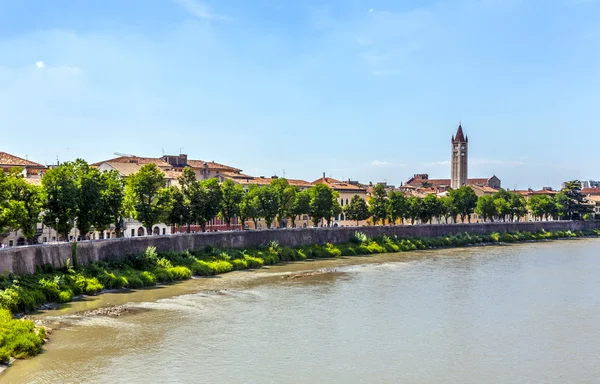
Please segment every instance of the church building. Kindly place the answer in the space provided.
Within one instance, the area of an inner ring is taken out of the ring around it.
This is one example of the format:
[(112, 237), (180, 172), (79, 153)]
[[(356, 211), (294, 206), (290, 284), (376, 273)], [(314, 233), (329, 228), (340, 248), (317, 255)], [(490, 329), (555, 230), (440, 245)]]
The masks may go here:
[(501, 188), (501, 182), (499, 178), (494, 175), (488, 178), (468, 178), (468, 146), (469, 142), (468, 137), (464, 134), (461, 123), (459, 125), (456, 134), (451, 137), (451, 156), (450, 160), (451, 170), (451, 179), (429, 179), (428, 174), (416, 174), (404, 184), (416, 187), (429, 187), (441, 190), (452, 189), (456, 189), (465, 186), (487, 187), (497, 189)]

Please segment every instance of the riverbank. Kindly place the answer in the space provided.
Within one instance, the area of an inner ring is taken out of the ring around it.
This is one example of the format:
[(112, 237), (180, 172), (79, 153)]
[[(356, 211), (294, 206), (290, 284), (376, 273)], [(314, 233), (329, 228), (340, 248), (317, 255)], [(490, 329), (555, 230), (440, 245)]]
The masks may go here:
[[(158, 252), (150, 247), (144, 254), (131, 256), (125, 261), (97, 263), (76, 271), (71, 265), (62, 270), (41, 269), (37, 274), (26, 276), (3, 276), (0, 281), (0, 306), (10, 309), (15, 313), (33, 310), (43, 303), (54, 301), (66, 302), (83, 293), (95, 295), (105, 289), (154, 287), (157, 283), (189, 279), (192, 275), (211, 276), (235, 270), (248, 269), (290, 261), (383, 253), (390, 253), (429, 249), (459, 247), (473, 245), (534, 241), (587, 236), (600, 236), (600, 230), (592, 231), (564, 231), (532, 233), (518, 232), (513, 233), (465, 234), (444, 237), (403, 239), (384, 236), (370, 239), (360, 232), (355, 233), (351, 243), (337, 245), (327, 244), (293, 248), (281, 247), (275, 241), (264, 247), (244, 250), (221, 250), (210, 247), (199, 250), (180, 252)], [(17, 354), (20, 358), (33, 355), (40, 351), (33, 350), (26, 354)], [(18, 344), (13, 350), (20, 351)], [(38, 331), (29, 328), (29, 333)]]

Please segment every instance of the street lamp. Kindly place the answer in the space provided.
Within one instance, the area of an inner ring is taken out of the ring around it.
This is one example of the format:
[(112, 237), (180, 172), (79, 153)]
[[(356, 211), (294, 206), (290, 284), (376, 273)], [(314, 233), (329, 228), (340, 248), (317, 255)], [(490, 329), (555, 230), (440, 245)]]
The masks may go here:
[(76, 216), (73, 220), (73, 224), (74, 234), (73, 239), (75, 243), (77, 240), (77, 228), (76, 226), (77, 222), (77, 218)]
[(59, 228), (58, 230), (59, 221), (60, 221), (58, 217), (55, 220), (56, 225), (55, 229), (56, 233), (56, 240), (58, 243), (59, 239)]

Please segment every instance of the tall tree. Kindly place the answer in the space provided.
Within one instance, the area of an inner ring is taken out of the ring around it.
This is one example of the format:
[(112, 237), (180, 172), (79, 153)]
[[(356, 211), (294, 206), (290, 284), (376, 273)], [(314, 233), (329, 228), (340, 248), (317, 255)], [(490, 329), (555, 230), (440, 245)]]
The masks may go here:
[(527, 209), (527, 203), (525, 199), (522, 195), (515, 193), (511, 193), (510, 205), (512, 210), (511, 215), (511, 221), (520, 221), (521, 218), (526, 216), (528, 212)]
[(276, 190), (270, 185), (268, 186), (260, 187), (257, 192), (256, 196), (258, 203), (258, 210), (259, 216), (264, 218), (267, 228), (271, 228), (273, 222), (279, 211), (279, 202)]
[(323, 219), (330, 219), (333, 214), (334, 207), (333, 205), (334, 195), (333, 190), (326, 185), (318, 182), (313, 188), (309, 189), (311, 197), (310, 206), (310, 215), (315, 226)]
[(20, 169), (15, 169), (10, 171), (4, 182), (0, 181), (0, 188), (4, 187), (10, 194), (9, 200), (2, 204), (2, 210), (8, 209), (8, 214), (11, 216), (8, 222), (13, 229), (17, 230), (21, 230), (28, 242), (31, 243), (37, 231), (37, 227), (42, 209), (42, 191), (41, 187), (27, 183), (24, 178)]
[(183, 227), (184, 224), (190, 223), (190, 212), (189, 207), (186, 203), (185, 198), (181, 189), (176, 186), (171, 186), (169, 189), (169, 208), (168, 213), (165, 218), (166, 225)]
[(140, 168), (138, 172), (130, 176), (127, 180), (125, 194), (126, 206), (130, 215), (135, 219), (142, 223), (147, 229), (149, 234), (152, 233), (152, 226), (165, 220), (168, 214), (169, 196), (164, 191), (160, 193), (165, 187), (166, 183), (163, 172), (154, 164), (146, 164)]
[(200, 181), (200, 193), (196, 198), (200, 200), (194, 200), (194, 203), (192, 207), (192, 213), (196, 221), (200, 224), (203, 231), (206, 229), (206, 223), (216, 217), (219, 212), (222, 198), (222, 192), (218, 180), (215, 178)]
[(403, 192), (390, 191), (388, 195), (387, 205), (387, 211), (390, 222), (393, 224), (395, 224), (399, 218), (404, 225), (404, 220), (408, 215), (408, 202)]
[(445, 223), (448, 224), (448, 219), (451, 218), (453, 219), (453, 222), (456, 222), (456, 218), (458, 214), (458, 212), (454, 203), (451, 196), (448, 195), (441, 198), (442, 210), (442, 215), (445, 219)]
[(221, 192), (222, 198), (220, 208), (220, 215), (225, 222), (228, 230), (230, 228), (232, 218), (240, 215), (240, 205), (244, 194), (243, 187), (239, 184), (234, 183), (232, 180), (227, 179), (224, 183), (221, 184)]
[(304, 190), (297, 193), (295, 196), (290, 213), (291, 216), (292, 226), (295, 227), (295, 221), (296, 217), (303, 215), (308, 215), (310, 211), (310, 206), (311, 196), (308, 190)]
[(423, 199), (416, 196), (411, 196), (407, 199), (408, 201), (408, 215), (411, 220), (411, 224), (414, 224), (416, 220), (420, 219), (422, 217), (424, 208)]
[(254, 228), (257, 229), (258, 227), (258, 219), (260, 218), (258, 198), (257, 197), (259, 187), (255, 185), (250, 185), (247, 192), (243, 195), (242, 201), (240, 205), (240, 219), (242, 222), (242, 224), (245, 228), (245, 221), (250, 218), (254, 224)]
[(343, 209), (348, 220), (354, 220), (357, 222), (357, 226), (359, 225), (359, 221), (368, 219), (370, 216), (369, 208), (365, 200), (360, 196), (355, 194), (351, 199), (349, 204), (346, 205)]
[(461, 218), (461, 221), (463, 224), (466, 217), (470, 223), (471, 214), (473, 213), (477, 203), (477, 197), (475, 193), (469, 186), (464, 186), (457, 189), (451, 190), (450, 189), (449, 194), (454, 204), (454, 206), (458, 214)]
[(287, 226), (287, 219), (292, 216), (292, 210), (296, 199), (296, 195), (299, 191), (297, 186), (290, 185), (287, 179), (283, 178), (278, 178), (271, 181), (270, 185), (274, 190), (276, 194), (278, 202), (278, 212), (277, 214), (278, 226), (283, 228)]
[(581, 182), (577, 180), (567, 182), (556, 197), (556, 200), (559, 206), (559, 214), (563, 214), (564, 217), (568, 217), (571, 220), (579, 220), (583, 218), (584, 214), (591, 212), (591, 208), (584, 202), (584, 197), (581, 193)]
[(45, 214), (43, 217), (44, 224), (55, 229), (58, 234), (62, 234), (68, 240), (68, 234), (72, 227), (74, 220), (77, 216), (79, 196), (79, 191), (72, 163), (66, 162), (58, 166), (47, 171), (42, 177), (42, 186), (44, 194), (44, 200)]
[(424, 211), (427, 214), (424, 216), (431, 225), (433, 221), (432, 218), (437, 218), (439, 224), (439, 218), (443, 212), (443, 208), (442, 204), (437, 196), (433, 194), (429, 194), (423, 199)]
[(485, 195), (478, 198), (477, 204), (475, 210), (476, 213), (482, 218), (484, 222), (490, 219), (493, 223), (495, 215), (497, 217), (497, 211), (495, 201), (493, 195)]
[(552, 197), (548, 195), (542, 195), (539, 194), (530, 196), (528, 202), (528, 206), (530, 210), (533, 217), (541, 219), (540, 221), (544, 218), (548, 219), (548, 217), (553, 215), (556, 209), (556, 203)]
[(388, 200), (387, 192), (383, 184), (377, 184), (373, 189), (369, 203), (369, 209), (375, 225), (381, 220), (385, 226), (386, 219), (388, 216)]

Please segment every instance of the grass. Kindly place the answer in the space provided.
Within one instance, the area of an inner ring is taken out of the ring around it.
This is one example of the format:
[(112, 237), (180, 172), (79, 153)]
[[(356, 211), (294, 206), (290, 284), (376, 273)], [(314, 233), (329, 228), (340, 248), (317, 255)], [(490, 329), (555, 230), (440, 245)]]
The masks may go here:
[(261, 248), (240, 250), (207, 248), (182, 252), (157, 252), (155, 247), (149, 247), (144, 254), (132, 255), (122, 261), (98, 262), (83, 268), (76, 269), (69, 265), (64, 269), (56, 270), (49, 266), (40, 266), (35, 274), (23, 276), (8, 274), (0, 275), (0, 361), (7, 361), (8, 357), (24, 358), (39, 353), (45, 333), (43, 328), (36, 328), (32, 322), (13, 319), (11, 313), (31, 312), (42, 304), (51, 302), (65, 303), (80, 295), (94, 295), (105, 289), (134, 288), (150, 287), (157, 284), (189, 279), (192, 275), (201, 276), (212, 276), (236, 270), (252, 269), (283, 262), (322, 258), (413, 251), (417, 250), (458, 247), (481, 244), (535, 241), (586, 236), (600, 236), (600, 228), (592, 231), (514, 232), (479, 234), (464, 233), (450, 236), (415, 238), (403, 238), (384, 236), (370, 239), (358, 231), (347, 244), (330, 244), (306, 246), (292, 248), (280, 246), (276, 241)]

